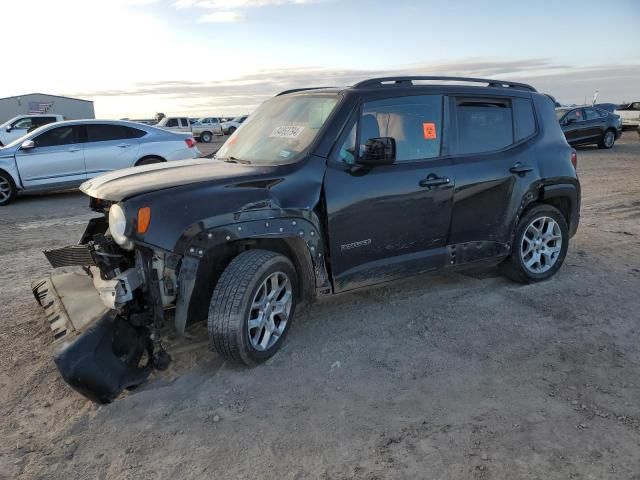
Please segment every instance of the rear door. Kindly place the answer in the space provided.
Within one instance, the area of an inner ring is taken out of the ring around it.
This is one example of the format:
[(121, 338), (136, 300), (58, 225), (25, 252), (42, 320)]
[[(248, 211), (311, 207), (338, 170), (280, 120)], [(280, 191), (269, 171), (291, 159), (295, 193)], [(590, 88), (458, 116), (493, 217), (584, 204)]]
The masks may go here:
[[(325, 191), (332, 273), (336, 290), (341, 291), (382, 282), (443, 267), (447, 263), (446, 247), (452, 208), (454, 178), (451, 161), (443, 155), (441, 145), (443, 133), (443, 98), (440, 94), (389, 98), (365, 103), (337, 144), (342, 146), (334, 153), (325, 177)], [(371, 167), (356, 164), (357, 156), (361, 154), (368, 139), (378, 137), (392, 137), (396, 143), (397, 154), (395, 164)]]
[(72, 185), (77, 185), (86, 179), (84, 157), (84, 147), (82, 140), (84, 127), (76, 125), (66, 125), (49, 129), (33, 138), (35, 147), (27, 150), (19, 149), (16, 154), (16, 161), (21, 178), (25, 188), (45, 188)]
[(585, 119), (584, 123), (585, 127), (585, 136), (593, 141), (599, 141), (603, 135), (607, 127), (607, 118), (601, 114), (600, 109), (590, 107), (584, 109), (585, 113)]
[(87, 178), (90, 178), (101, 173), (132, 166), (137, 159), (139, 147), (139, 140), (134, 133), (144, 131), (123, 125), (91, 123), (86, 125), (87, 139), (84, 152)]
[(452, 152), (454, 156), (456, 183), (449, 244), (456, 246), (456, 262), (461, 263), (489, 258), (504, 253), (505, 246), (509, 241), (512, 226), (518, 209), (530, 186), (538, 175), (535, 155), (527, 145), (536, 134), (537, 128), (531, 98), (525, 94), (522, 98), (514, 97), (455, 97), (450, 100), (452, 115)]

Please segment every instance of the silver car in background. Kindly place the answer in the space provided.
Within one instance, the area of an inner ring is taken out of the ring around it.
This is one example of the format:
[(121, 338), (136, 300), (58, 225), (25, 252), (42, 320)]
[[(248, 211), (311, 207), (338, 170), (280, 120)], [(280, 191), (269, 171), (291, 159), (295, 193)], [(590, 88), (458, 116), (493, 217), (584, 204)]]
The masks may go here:
[(28, 192), (59, 189), (79, 186), (84, 181), (102, 173), (123, 168), (161, 162), (196, 158), (201, 156), (193, 136), (187, 133), (175, 133), (135, 122), (99, 120), (77, 120), (60, 122), (41, 127), (16, 140), (0, 150), (0, 206), (10, 203), (20, 191)]

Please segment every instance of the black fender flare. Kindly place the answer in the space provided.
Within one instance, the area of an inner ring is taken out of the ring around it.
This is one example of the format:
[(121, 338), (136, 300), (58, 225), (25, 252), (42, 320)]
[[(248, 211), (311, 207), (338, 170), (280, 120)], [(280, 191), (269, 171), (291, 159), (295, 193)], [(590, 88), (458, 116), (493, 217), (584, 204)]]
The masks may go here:
[[(300, 277), (302, 288), (301, 296), (303, 301), (308, 301), (319, 294), (328, 293), (331, 289), (325, 261), (325, 250), (322, 232), (311, 220), (299, 217), (279, 217), (244, 221), (202, 230), (192, 237), (185, 249), (178, 276), (178, 294), (176, 302), (175, 325), (177, 333), (182, 334), (190, 317), (203, 315), (203, 303), (210, 300), (203, 298), (199, 290), (207, 286), (208, 277), (215, 271), (216, 256), (224, 256), (226, 250), (234, 251), (238, 244), (246, 244), (249, 249), (252, 241), (274, 240), (284, 242), (287, 246)], [(214, 288), (210, 283), (207, 288)]]
[(581, 192), (580, 189), (579, 184), (567, 183), (557, 183), (559, 184), (544, 185), (542, 186), (540, 198), (543, 201), (554, 199), (563, 199), (567, 201), (569, 205), (569, 208), (567, 221), (569, 229), (569, 236), (573, 237), (577, 231), (579, 223), (580, 215)]

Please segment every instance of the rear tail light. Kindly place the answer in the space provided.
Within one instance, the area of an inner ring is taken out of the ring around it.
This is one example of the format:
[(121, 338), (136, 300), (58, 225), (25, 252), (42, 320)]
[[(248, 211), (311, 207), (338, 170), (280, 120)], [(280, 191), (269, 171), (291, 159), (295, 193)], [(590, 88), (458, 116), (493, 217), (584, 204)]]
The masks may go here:
[(196, 142), (195, 139), (190, 137), (185, 139), (185, 143), (186, 143), (188, 148), (192, 148), (196, 146)]
[(577, 171), (577, 153), (575, 149), (572, 149), (571, 152), (571, 162), (575, 170), (576, 169)]

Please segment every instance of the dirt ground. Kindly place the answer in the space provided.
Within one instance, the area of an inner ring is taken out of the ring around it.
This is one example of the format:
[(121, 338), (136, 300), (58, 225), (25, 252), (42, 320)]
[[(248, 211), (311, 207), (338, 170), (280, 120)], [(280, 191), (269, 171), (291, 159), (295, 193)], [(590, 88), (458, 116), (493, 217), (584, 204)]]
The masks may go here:
[(168, 371), (153, 375), (148, 383), (107, 406), (96, 406), (65, 386), (51, 359), (51, 336), (30, 290), (30, 281), (51, 271), (40, 250), (76, 242), (88, 217), (87, 199), (76, 193), (21, 198), (11, 206), (0, 208), (0, 321), (0, 479), (156, 479), (160, 478), (375, 479), (640, 479), (640, 139), (631, 131), (610, 152), (589, 148), (579, 149), (579, 171), (583, 187), (582, 221), (563, 268), (551, 281), (529, 286), (513, 284), (492, 271), (427, 276), (384, 287), (330, 298), (301, 311), (283, 349), (264, 365), (252, 369), (226, 362), (207, 350), (205, 328), (192, 328), (186, 340), (168, 339), (174, 362)]

